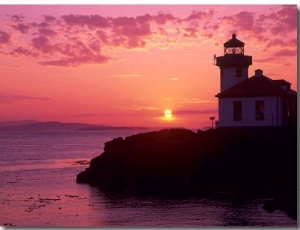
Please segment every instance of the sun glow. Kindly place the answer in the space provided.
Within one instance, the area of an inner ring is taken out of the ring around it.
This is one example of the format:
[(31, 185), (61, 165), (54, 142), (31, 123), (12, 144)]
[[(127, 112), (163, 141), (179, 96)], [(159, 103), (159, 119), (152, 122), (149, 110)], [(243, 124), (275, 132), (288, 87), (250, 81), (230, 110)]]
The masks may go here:
[(172, 115), (172, 110), (168, 109), (167, 108), (164, 112), (164, 117), (166, 118), (170, 118), (174, 115)]

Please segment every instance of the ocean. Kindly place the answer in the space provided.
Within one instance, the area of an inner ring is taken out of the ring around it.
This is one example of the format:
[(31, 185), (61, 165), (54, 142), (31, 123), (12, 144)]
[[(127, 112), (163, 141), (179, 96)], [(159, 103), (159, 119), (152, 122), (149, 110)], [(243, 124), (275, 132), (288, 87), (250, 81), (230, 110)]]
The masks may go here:
[(142, 130), (114, 130), (112, 131), (85, 131), (63, 132), (0, 132), (0, 226), (33, 227), (188, 227), (259, 226), (274, 226), (297, 227), (297, 222), (289, 217), (284, 212), (277, 210), (272, 213), (265, 212), (262, 207), (269, 197), (256, 196), (236, 198), (229, 193), (218, 193), (196, 197), (170, 197), (165, 195), (141, 196), (103, 193), (99, 188), (84, 184), (76, 184), (76, 175), (88, 167), (88, 162), (103, 152), (104, 143), (116, 137), (124, 137), (139, 133)]

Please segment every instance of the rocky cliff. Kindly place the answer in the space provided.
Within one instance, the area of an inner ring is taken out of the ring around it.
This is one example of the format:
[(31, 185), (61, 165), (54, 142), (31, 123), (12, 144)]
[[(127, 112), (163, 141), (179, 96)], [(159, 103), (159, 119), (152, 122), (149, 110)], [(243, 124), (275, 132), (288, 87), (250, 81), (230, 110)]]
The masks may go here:
[(105, 144), (104, 153), (91, 160), (90, 166), (84, 171), (77, 175), (77, 182), (100, 186), (101, 188), (110, 190), (114, 189), (118, 190), (150, 192), (195, 193), (215, 191), (229, 191), (237, 194), (254, 193), (270, 194), (274, 199), (264, 206), (267, 211), (273, 211), (278, 208), (283, 210), (296, 219), (297, 207), (297, 128), (219, 128), (195, 133), (185, 129), (169, 129), (139, 134), (124, 138), (116, 138)]

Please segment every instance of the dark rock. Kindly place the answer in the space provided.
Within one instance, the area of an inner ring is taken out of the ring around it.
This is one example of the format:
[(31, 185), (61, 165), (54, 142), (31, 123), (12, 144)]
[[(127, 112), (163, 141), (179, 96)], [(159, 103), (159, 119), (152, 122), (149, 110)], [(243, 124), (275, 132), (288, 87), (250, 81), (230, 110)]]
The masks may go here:
[(273, 201), (275, 200), (270, 200), (268, 201), (264, 204), (263, 209), (267, 211), (268, 212), (274, 212), (277, 208), (278, 210), (278, 205), (277, 207), (276, 202)]
[(110, 190), (141, 191), (151, 193), (158, 192), (183, 193), (188, 192), (227, 191), (242, 194), (257, 193), (270, 195), (274, 200), (265, 204), (264, 209), (271, 211), (277, 209), (285, 210), (291, 217), (296, 218), (297, 208), (297, 128), (219, 128), (195, 133), (185, 129), (168, 129), (134, 135), (126, 138), (116, 138), (105, 144), (104, 153), (91, 160), (89, 168), (77, 175), (77, 182), (100, 186), (100, 188)]

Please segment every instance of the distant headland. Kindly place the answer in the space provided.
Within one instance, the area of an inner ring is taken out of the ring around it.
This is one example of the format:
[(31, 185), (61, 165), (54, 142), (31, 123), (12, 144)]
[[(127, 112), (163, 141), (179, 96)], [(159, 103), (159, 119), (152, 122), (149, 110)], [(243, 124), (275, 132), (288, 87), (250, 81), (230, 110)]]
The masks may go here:
[(133, 130), (131, 129), (140, 130), (145, 130), (148, 128), (142, 127), (118, 126), (98, 125), (79, 123), (66, 123), (54, 121), (43, 122), (32, 120), (24, 120), (22, 121), (18, 121), (0, 122), (0, 132), (3, 131), (25, 131), (32, 132), (39, 131), (37, 132), (50, 131), (96, 131), (119, 130)]

